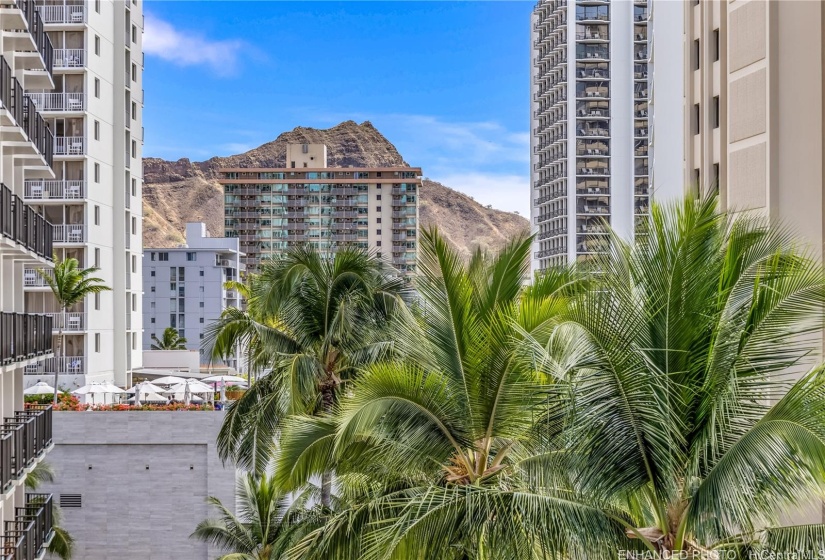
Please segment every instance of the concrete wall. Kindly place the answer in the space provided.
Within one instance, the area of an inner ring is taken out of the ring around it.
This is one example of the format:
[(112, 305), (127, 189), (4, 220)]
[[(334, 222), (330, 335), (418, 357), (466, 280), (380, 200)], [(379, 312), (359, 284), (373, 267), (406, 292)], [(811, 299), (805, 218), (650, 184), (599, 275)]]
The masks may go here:
[(82, 506), (78, 508), (63, 508), (63, 525), (76, 540), (76, 558), (87, 560), (107, 559), (180, 560), (215, 558), (217, 551), (208, 549), (207, 545), (188, 538), (198, 523), (215, 512), (207, 506), (206, 496), (217, 496), (229, 509), (234, 509), (235, 470), (222, 465), (216, 453), (215, 440), (224, 416), (222, 412), (56, 412), (54, 419), (55, 446), (48, 459), (57, 472), (57, 483), (45, 485), (43, 491), (53, 493), (58, 504), (61, 494), (81, 494)]

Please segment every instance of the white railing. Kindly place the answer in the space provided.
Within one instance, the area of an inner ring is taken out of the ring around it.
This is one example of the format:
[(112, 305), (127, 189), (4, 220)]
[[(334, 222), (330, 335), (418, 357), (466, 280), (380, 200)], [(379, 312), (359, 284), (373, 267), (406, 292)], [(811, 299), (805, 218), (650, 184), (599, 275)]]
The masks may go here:
[(81, 155), (85, 154), (86, 148), (85, 136), (54, 136), (54, 155)]
[[(23, 275), (24, 286), (31, 287), (48, 287), (48, 284), (41, 274), (39, 273), (37, 269), (25, 268)], [(53, 277), (53, 271), (50, 269), (43, 269), (45, 274), (48, 276)]]
[(36, 364), (26, 366), (25, 370), (25, 374), (54, 374), (56, 370), (60, 374), (82, 374), (86, 373), (85, 360), (85, 356), (67, 356), (63, 357), (55, 357), (46, 359)]
[(38, 110), (42, 112), (57, 111), (84, 111), (86, 107), (86, 94), (82, 92), (65, 92), (63, 93), (27, 93), (26, 95), (31, 98)]
[(85, 330), (87, 321), (87, 317), (85, 312), (69, 312), (64, 314), (59, 312), (55, 313), (45, 313), (53, 318), (53, 331), (58, 331), (62, 326), (64, 331), (76, 332)]
[(81, 49), (54, 49), (54, 68), (81, 68), (85, 66), (85, 49), (79, 48)]
[(55, 224), (53, 227), (53, 242), (58, 243), (81, 243), (86, 241), (86, 227), (82, 224)]
[(39, 11), (44, 23), (49, 24), (64, 23), (62, 24), (75, 23), (86, 23), (86, 10), (85, 3), (76, 3), (68, 2), (62, 5), (51, 5), (39, 4), (35, 7)]
[(84, 198), (86, 189), (86, 181), (82, 180), (26, 180), (24, 188), (24, 199), (29, 200), (75, 200)]

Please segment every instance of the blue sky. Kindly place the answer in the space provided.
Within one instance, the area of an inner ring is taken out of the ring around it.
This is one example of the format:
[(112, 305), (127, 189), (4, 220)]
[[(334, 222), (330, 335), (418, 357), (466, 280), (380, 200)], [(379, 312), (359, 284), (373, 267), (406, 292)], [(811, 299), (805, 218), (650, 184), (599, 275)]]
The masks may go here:
[(387, 2), (145, 1), (145, 155), (170, 159), (185, 157), (196, 160), (242, 152), (274, 139), (279, 133), (300, 126), (327, 128), (345, 120), (370, 121), (395, 145), (410, 164), (422, 167), (425, 175), (470, 195), (480, 202), (527, 215), (529, 211), (529, 16), (533, 3), (517, 0), (494, 2)]

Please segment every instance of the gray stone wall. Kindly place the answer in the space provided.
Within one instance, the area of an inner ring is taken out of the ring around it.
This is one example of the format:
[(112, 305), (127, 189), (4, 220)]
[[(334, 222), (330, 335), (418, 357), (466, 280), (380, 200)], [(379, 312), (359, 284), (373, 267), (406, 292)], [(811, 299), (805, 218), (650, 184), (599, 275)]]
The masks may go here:
[(203, 560), (216, 557), (218, 552), (188, 537), (198, 523), (215, 512), (206, 505), (207, 495), (216, 497), (234, 511), (235, 470), (222, 465), (215, 448), (215, 440), (224, 416), (224, 412), (158, 411), (136, 412), (57, 412), (54, 416), (54, 448), (46, 459), (57, 470), (55, 484), (44, 485), (43, 491), (54, 493), (55, 502), (60, 503), (60, 494), (81, 494), (82, 506), (78, 508), (62, 508), (62, 524), (77, 541), (76, 557), (86, 560), (119, 559), (166, 560)]

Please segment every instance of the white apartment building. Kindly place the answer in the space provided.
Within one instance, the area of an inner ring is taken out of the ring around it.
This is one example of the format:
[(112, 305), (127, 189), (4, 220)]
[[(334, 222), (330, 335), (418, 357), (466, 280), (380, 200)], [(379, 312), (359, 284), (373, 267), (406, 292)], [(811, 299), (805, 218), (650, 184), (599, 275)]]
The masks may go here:
[[(225, 283), (229, 281), (241, 281), (240, 274), (246, 268), (241, 262), (242, 256), (238, 238), (210, 237), (204, 223), (186, 223), (186, 243), (180, 247), (154, 248), (146, 251), (143, 258), (143, 290), (144, 294), (143, 319), (143, 350), (150, 350), (153, 343), (152, 334), (162, 340), (163, 331), (170, 327), (177, 329), (180, 336), (187, 338), (186, 349), (200, 351), (206, 327), (218, 319), (226, 308), (242, 306), (239, 291), (225, 288)], [(245, 364), (239, 351), (235, 356), (224, 363), (238, 371), (244, 371)], [(201, 364), (207, 364), (210, 358), (201, 354)]]
[[(630, 239), (647, 220), (651, 197), (679, 196), (682, 190), (680, 166), (671, 173), (668, 166), (674, 157), (680, 160), (683, 151), (665, 140), (656, 152), (662, 171), (657, 182), (651, 181), (651, 155), (653, 151), (652, 100), (657, 99), (663, 115), (671, 109), (673, 95), (681, 107), (681, 71), (675, 72), (679, 83), (670, 83), (663, 77), (672, 74), (664, 63), (654, 67), (662, 77), (653, 95), (654, 51), (681, 53), (682, 36), (681, 10), (666, 10), (663, 2), (648, 0), (540, 0), (532, 15), (531, 131), (532, 201), (531, 218), (536, 235), (533, 269), (541, 269), (574, 261), (585, 262), (606, 248), (606, 223), (624, 237)], [(679, 112), (673, 118), (679, 129), (665, 134), (681, 134)], [(654, 17), (654, 3), (664, 14)]]
[(52, 161), (52, 135), (43, 116), (23, 92), (32, 87), (47, 89), (53, 86), (53, 47), (43, 29), (43, 23), (30, 0), (1, 0), (0, 5), (0, 419), (0, 516), (3, 520), (0, 530), (3, 559), (19, 560), (42, 557), (52, 536), (52, 496), (44, 493), (26, 493), (25, 476), (52, 447), (51, 405), (23, 408), (24, 369), (38, 364), (52, 355), (52, 317), (42, 314), (24, 313), (24, 268), (36, 267), (48, 270), (52, 265), (52, 225), (22, 201), (26, 180), (53, 178)]
[[(54, 137), (54, 177), (27, 180), (23, 197), (28, 204), (42, 212), (54, 226), (54, 249), (58, 259), (76, 257), (82, 267), (99, 267), (98, 274), (113, 291), (93, 296), (69, 312), (64, 329), (67, 334), (64, 360), (52, 359), (29, 371), (28, 384), (59, 369), (61, 388), (72, 389), (88, 382), (108, 380), (122, 386), (130, 385), (131, 371), (141, 366), (141, 335), (142, 181), (142, 68), (143, 0), (37, 0), (36, 4), (54, 48), (54, 88), (27, 86), (26, 93), (46, 118)], [(26, 286), (26, 311), (53, 313), (55, 322), (61, 319), (51, 292), (32, 267), (19, 272)]]

